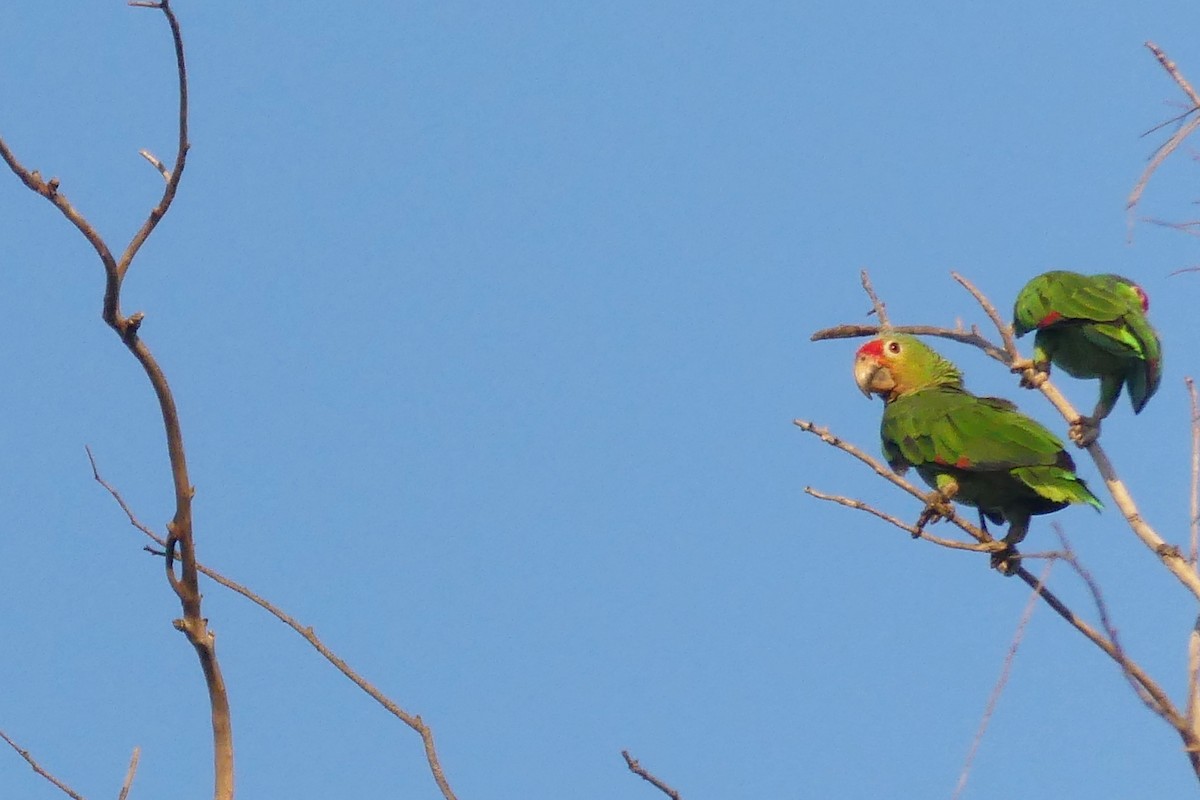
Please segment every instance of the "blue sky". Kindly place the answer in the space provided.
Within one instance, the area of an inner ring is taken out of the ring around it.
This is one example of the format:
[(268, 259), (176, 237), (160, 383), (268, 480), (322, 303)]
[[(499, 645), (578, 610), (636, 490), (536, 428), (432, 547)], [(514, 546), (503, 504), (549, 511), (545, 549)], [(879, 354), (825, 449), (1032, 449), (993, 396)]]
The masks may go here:
[[(850, 372), (854, 342), (810, 343), (813, 329), (867, 318), (858, 270), (868, 268), (896, 323), (985, 322), (947, 273), (960, 270), (1005, 309), (1028, 277), (1050, 268), (1122, 272), (1145, 285), (1167, 354), (1164, 388), (1137, 419), (1121, 400), (1103, 442), (1152, 523), (1174, 542), (1186, 537), (1188, 440), (1183, 376), (1200, 372), (1192, 350), (1198, 276), (1168, 274), (1198, 262), (1192, 237), (1141, 223), (1129, 234), (1123, 201), (1159, 139), (1139, 134), (1180, 111), (1181, 96), (1141, 43), (1152, 38), (1200, 80), (1194, 5), (1153, 1), (1122, 9), (1080, 3), (770, 4), (378, 4), (351, 7), (297, 0), (282, 8), (177, 1), (192, 70), (192, 153), (176, 205), (135, 264), (124, 295), (177, 392), (191, 462), (200, 559), (286, 607), (399, 703), (433, 726), (447, 774), (460, 797), (656, 797), (619, 759), (625, 747), (690, 800), (738, 797), (949, 797), (1028, 594), (987, 570), (985, 558), (933, 548), (860, 514), (805, 497), (804, 485), (861, 496), (905, 517), (919, 508), (845, 456), (793, 428), (794, 416), (815, 420), (875, 452), (880, 406), (859, 396)], [(0, 390), (0, 584), (3, 590), (0, 726), (89, 797), (116, 791), (134, 744), (144, 749), (133, 797), (206, 796), (210, 786), (206, 705), (194, 654), (169, 623), (179, 611), (159, 568), (87, 468), (85, 443), (145, 522), (162, 527), (172, 503), (157, 409), (143, 375), (99, 318), (103, 274), (90, 249), (46, 202), (0, 174), (5, 381)], [(28, 166), (62, 178), (62, 189), (114, 244), (125, 243), (162, 189), (137, 149), (173, 152), (174, 80), (167, 27), (157, 12), (95, 3), (14, 5), (0, 30), (1, 134)], [(233, 701), (240, 796), (437, 797), (417, 739), (259, 609), (211, 584), (204, 598)], [(963, 797), (1172, 797), (1196, 787), (1173, 732), (1141, 706), (1112, 664), (1042, 607), (1036, 613)], [(1103, 586), (1127, 648), (1181, 701), (1191, 604), (1109, 510), (1072, 509), (1056, 515)], [(1179, 220), (1194, 215), (1197, 170), (1186, 147), (1151, 184), (1142, 214)], [(976, 351), (945, 343), (976, 392), (1007, 395), (1058, 431), (1053, 409)], [(21, 797), (57, 796), (13, 755), (0, 756), (0, 784)], [(1086, 609), (1083, 589), (1060, 569), (1054, 587)], [(1076, 406), (1091, 406), (1094, 386), (1062, 380)], [(1049, 546), (1049, 520), (1036, 520), (1029, 541)]]

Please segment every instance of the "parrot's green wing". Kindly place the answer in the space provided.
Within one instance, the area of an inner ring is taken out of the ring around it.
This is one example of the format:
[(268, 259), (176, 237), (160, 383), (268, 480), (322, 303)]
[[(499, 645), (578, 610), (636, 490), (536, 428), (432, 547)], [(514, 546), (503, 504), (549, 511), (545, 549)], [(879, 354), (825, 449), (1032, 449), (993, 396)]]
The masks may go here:
[(1142, 309), (1137, 290), (1116, 276), (1108, 275), (1089, 276), (1067, 271), (1051, 271), (1035, 277), (1020, 292), (1014, 305), (1014, 331), (1019, 337), (1033, 330), (1049, 328), (1053, 326), (1091, 322), (1113, 322), (1132, 312), (1141, 315)]
[(885, 456), (893, 467), (915, 466), (923, 476), (952, 473), (965, 491), (962, 501), (985, 508), (1005, 506), (1007, 488), (1015, 478), (1022, 494), (1031, 488), (1037, 496), (1053, 503), (1079, 503), (1100, 504), (1074, 472), (1074, 464), (1058, 438), (1040, 424), (1017, 411), (1009, 401), (977, 397), (957, 388), (933, 387), (898, 398), (886, 407), (881, 431)]
[(885, 411), (882, 432), (889, 463), (899, 461), (912, 466), (935, 464), (967, 470), (993, 470), (1017, 467), (1056, 464), (1063, 449), (1062, 443), (1044, 427), (1016, 411), (1010, 402), (991, 398), (978, 398), (963, 390), (934, 388), (913, 393), (890, 404)]

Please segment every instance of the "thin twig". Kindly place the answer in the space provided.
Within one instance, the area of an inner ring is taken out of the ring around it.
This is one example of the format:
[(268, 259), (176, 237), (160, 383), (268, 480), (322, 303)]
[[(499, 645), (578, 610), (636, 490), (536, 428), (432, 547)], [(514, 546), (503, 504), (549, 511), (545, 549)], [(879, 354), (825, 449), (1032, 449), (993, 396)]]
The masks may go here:
[(1152, 41), (1148, 41), (1144, 44), (1153, 53), (1160, 64), (1176, 82), (1188, 97), (1194, 107), (1200, 106), (1200, 97), (1179, 71), (1175, 63), (1167, 56), (1165, 52)]
[(1189, 634), (1188, 641), (1188, 694), (1185, 714), (1193, 736), (1200, 742), (1200, 616), (1198, 616)]
[(968, 752), (955, 789), (952, 796), (952, 800), (959, 798), (966, 786), (974, 760), (993, 715), (1011, 674), (1012, 666), (1039, 597), (1038, 589), (1045, 585), (1053, 565), (1052, 559), (1046, 564), (1037, 580), (1037, 585), (1031, 593), (1024, 609), (1003, 664), (1001, 673), (990, 695), (977, 731)]
[[(197, 562), (197, 570), (217, 583), (244, 597), (270, 613), (305, 639), (331, 664), (388, 711), (421, 736), (428, 764), (435, 781), (446, 800), (457, 800), (442, 769), (435, 745), (432, 731), (420, 716), (408, 713), (359, 674), (320, 640), (311, 626), (305, 626), (276, 606), (248, 588)], [(127, 518), (130, 524), (156, 543), (162, 550), (146, 547), (147, 551), (156, 556), (164, 556), (167, 540), (140, 521), (126, 502), (121, 493), (100, 474), (92, 450), (87, 446), (86, 451), (93, 473), (93, 478), (111, 495)]]
[[(1127, 207), (1132, 225), (1132, 211), (1139, 201), (1151, 176), (1163, 162), (1200, 124), (1200, 117), (1196, 117), (1185, 124), (1162, 146), (1156, 152), (1136, 183), (1127, 200)], [(1187, 96), (1192, 106), (1185, 114), (1194, 112), (1200, 104), (1200, 97), (1179, 70), (1174, 62), (1167, 57), (1166, 53), (1153, 42), (1148, 41), (1144, 44), (1154, 55), (1160, 64)]]
[(1184, 379), (1188, 391), (1190, 404), (1191, 459), (1190, 482), (1190, 562), (1195, 569), (1198, 563), (1198, 547), (1200, 547), (1200, 405), (1194, 381), (1190, 376)]
[[(976, 552), (990, 552), (983, 543), (969, 543), (933, 536), (926, 531), (903, 521), (858, 499), (824, 493), (807, 485), (803, 490), (808, 494), (816, 498), (837, 503), (841, 505), (866, 512), (878, 517), (907, 532), (914, 538), (919, 538), (947, 548)], [(1023, 558), (1029, 557), (1022, 554)]]
[(629, 770), (653, 785), (667, 796), (673, 800), (681, 800), (680, 794), (674, 789), (640, 765), (640, 763), (629, 754), (628, 750), (622, 750), (621, 754), (625, 761)]
[[(928, 494), (883, 464), (854, 445), (835, 435), (826, 428), (820, 427), (809, 421), (795, 418), (792, 423), (802, 430), (812, 434), (826, 443), (851, 455), (868, 466), (880, 476), (917, 498), (925, 502), (928, 498)], [(984, 543), (993, 541), (991, 536), (978, 527), (966, 521), (952, 508), (951, 513), (946, 519), (980, 542)], [(912, 527), (901, 524), (901, 527), (911, 533)], [(876, 515), (888, 519), (880, 511)]]
[(1052, 528), (1060, 540), (1063, 553), (1062, 557), (1082, 580), (1089, 591), (1100, 618), (1101, 624), (1115, 651), (1115, 659), (1137, 694), (1151, 710), (1161, 715), (1162, 711), (1157, 705), (1155, 700), (1133, 678), (1129, 670), (1130, 661), (1120, 644), (1118, 633), (1112, 621), (1102, 593), (1095, 579), (1079, 560), (1061, 526), (1057, 522), (1052, 524)]
[(1003, 343), (1004, 349), (1008, 356), (1007, 363), (1011, 364), (1020, 357), (1016, 346), (1012, 327), (1003, 320), (995, 307), (982, 292), (978, 289), (969, 280), (953, 270), (950, 274), (952, 278), (967, 290), (974, 298), (998, 330)]
[[(976, 347), (1002, 363), (1007, 363), (1003, 347), (991, 342), (979, 334), (978, 330), (973, 327), (969, 330), (959, 327), (952, 328), (922, 325), (889, 326), (890, 331), (921, 336), (933, 336), (947, 339)], [(877, 335), (883, 330), (882, 326), (854, 324), (845, 324), (819, 330), (810, 335), (810, 340), (815, 341), (872, 336)]]
[(140, 758), (140, 748), (135, 746), (133, 750), (128, 770), (119, 795), (118, 800), (127, 800), (137, 769)]
[(155, 167), (162, 177), (169, 183), (171, 179), (171, 172), (164, 164), (147, 149), (139, 149), (139, 154), (148, 161), (151, 165)]
[(28, 751), (18, 746), (15, 741), (4, 732), (0, 730), (0, 737), (27, 762), (32, 769), (74, 800), (85, 800), (82, 796), (46, 770), (32, 757)]
[[(1190, 484), (1190, 561), (1194, 570), (1200, 570), (1198, 559), (1198, 540), (1200, 536), (1200, 406), (1194, 381), (1190, 376), (1185, 378), (1190, 404), (1191, 457)], [(1186, 718), (1194, 737), (1200, 741), (1200, 618), (1198, 616), (1188, 637), (1188, 658)]]
[(1200, 126), (1200, 117), (1195, 117), (1189, 121), (1171, 136), (1155, 153), (1139, 177), (1126, 202), (1127, 211), (1131, 214), (1139, 201), (1152, 175), (1165, 160), (1170, 155), (1178, 148), (1180, 144)]
[(871, 301), (873, 311), (879, 321), (880, 328), (890, 329), (890, 322), (886, 310), (886, 306), (879, 298), (875, 292), (871, 283), (868, 272), (864, 269), (860, 274), (861, 282), (863, 287)]

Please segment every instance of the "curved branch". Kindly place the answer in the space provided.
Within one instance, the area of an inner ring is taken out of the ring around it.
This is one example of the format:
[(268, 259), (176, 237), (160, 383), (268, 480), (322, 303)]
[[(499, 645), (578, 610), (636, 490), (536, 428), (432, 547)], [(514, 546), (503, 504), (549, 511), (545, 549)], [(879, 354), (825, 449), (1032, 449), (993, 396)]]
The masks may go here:
[[(157, 396), (163, 420), (175, 494), (175, 513), (168, 527), (165, 562), (168, 581), (181, 603), (183, 615), (173, 625), (185, 634), (197, 653), (209, 694), (214, 746), (214, 795), (217, 800), (232, 800), (234, 789), (232, 727), (227, 693), (215, 653), (215, 639), (202, 612), (192, 528), (191, 503), (193, 492), (189, 479), (178, 411), (164, 372), (138, 334), (143, 315), (139, 313), (126, 317), (120, 311), (120, 294), (123, 279), (135, 255), (169, 209), (180, 183), (188, 149), (188, 91), (187, 72), (180, 26), (168, 0), (136, 1), (129, 5), (162, 10), (170, 28), (174, 47), (179, 89), (178, 151), (164, 194), (127, 247), (118, 263), (95, 228), (58, 192), (59, 180), (43, 181), (37, 172), (25, 169), (1, 140), (0, 155), (26, 186), (49, 200), (76, 226), (100, 256), (106, 275), (103, 317), (142, 366)], [(177, 577), (173, 563), (177, 553), (182, 566)]]
[(175, 164), (169, 172), (163, 195), (159, 202), (151, 211), (147, 219), (131, 240), (115, 269), (115, 277), (118, 284), (123, 279), (133, 259), (168, 210), (175, 196), (182, 177), (190, 144), (188, 138), (189, 109), (187, 71), (181, 30), (177, 19), (170, 5), (170, 0), (157, 0), (157, 2), (130, 2), (131, 6), (159, 9), (163, 11), (170, 27), (175, 51), (178, 80), (179, 107), (178, 116), (178, 142)]

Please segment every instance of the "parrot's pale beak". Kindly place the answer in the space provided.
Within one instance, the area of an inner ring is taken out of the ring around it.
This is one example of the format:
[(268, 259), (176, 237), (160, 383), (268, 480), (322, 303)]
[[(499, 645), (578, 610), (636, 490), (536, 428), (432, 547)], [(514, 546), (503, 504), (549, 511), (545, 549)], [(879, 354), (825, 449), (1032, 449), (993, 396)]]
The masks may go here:
[(854, 370), (854, 375), (856, 383), (865, 396), (870, 398), (872, 394), (887, 394), (894, 386), (894, 381), (888, 369), (868, 356), (864, 355), (856, 359)]

